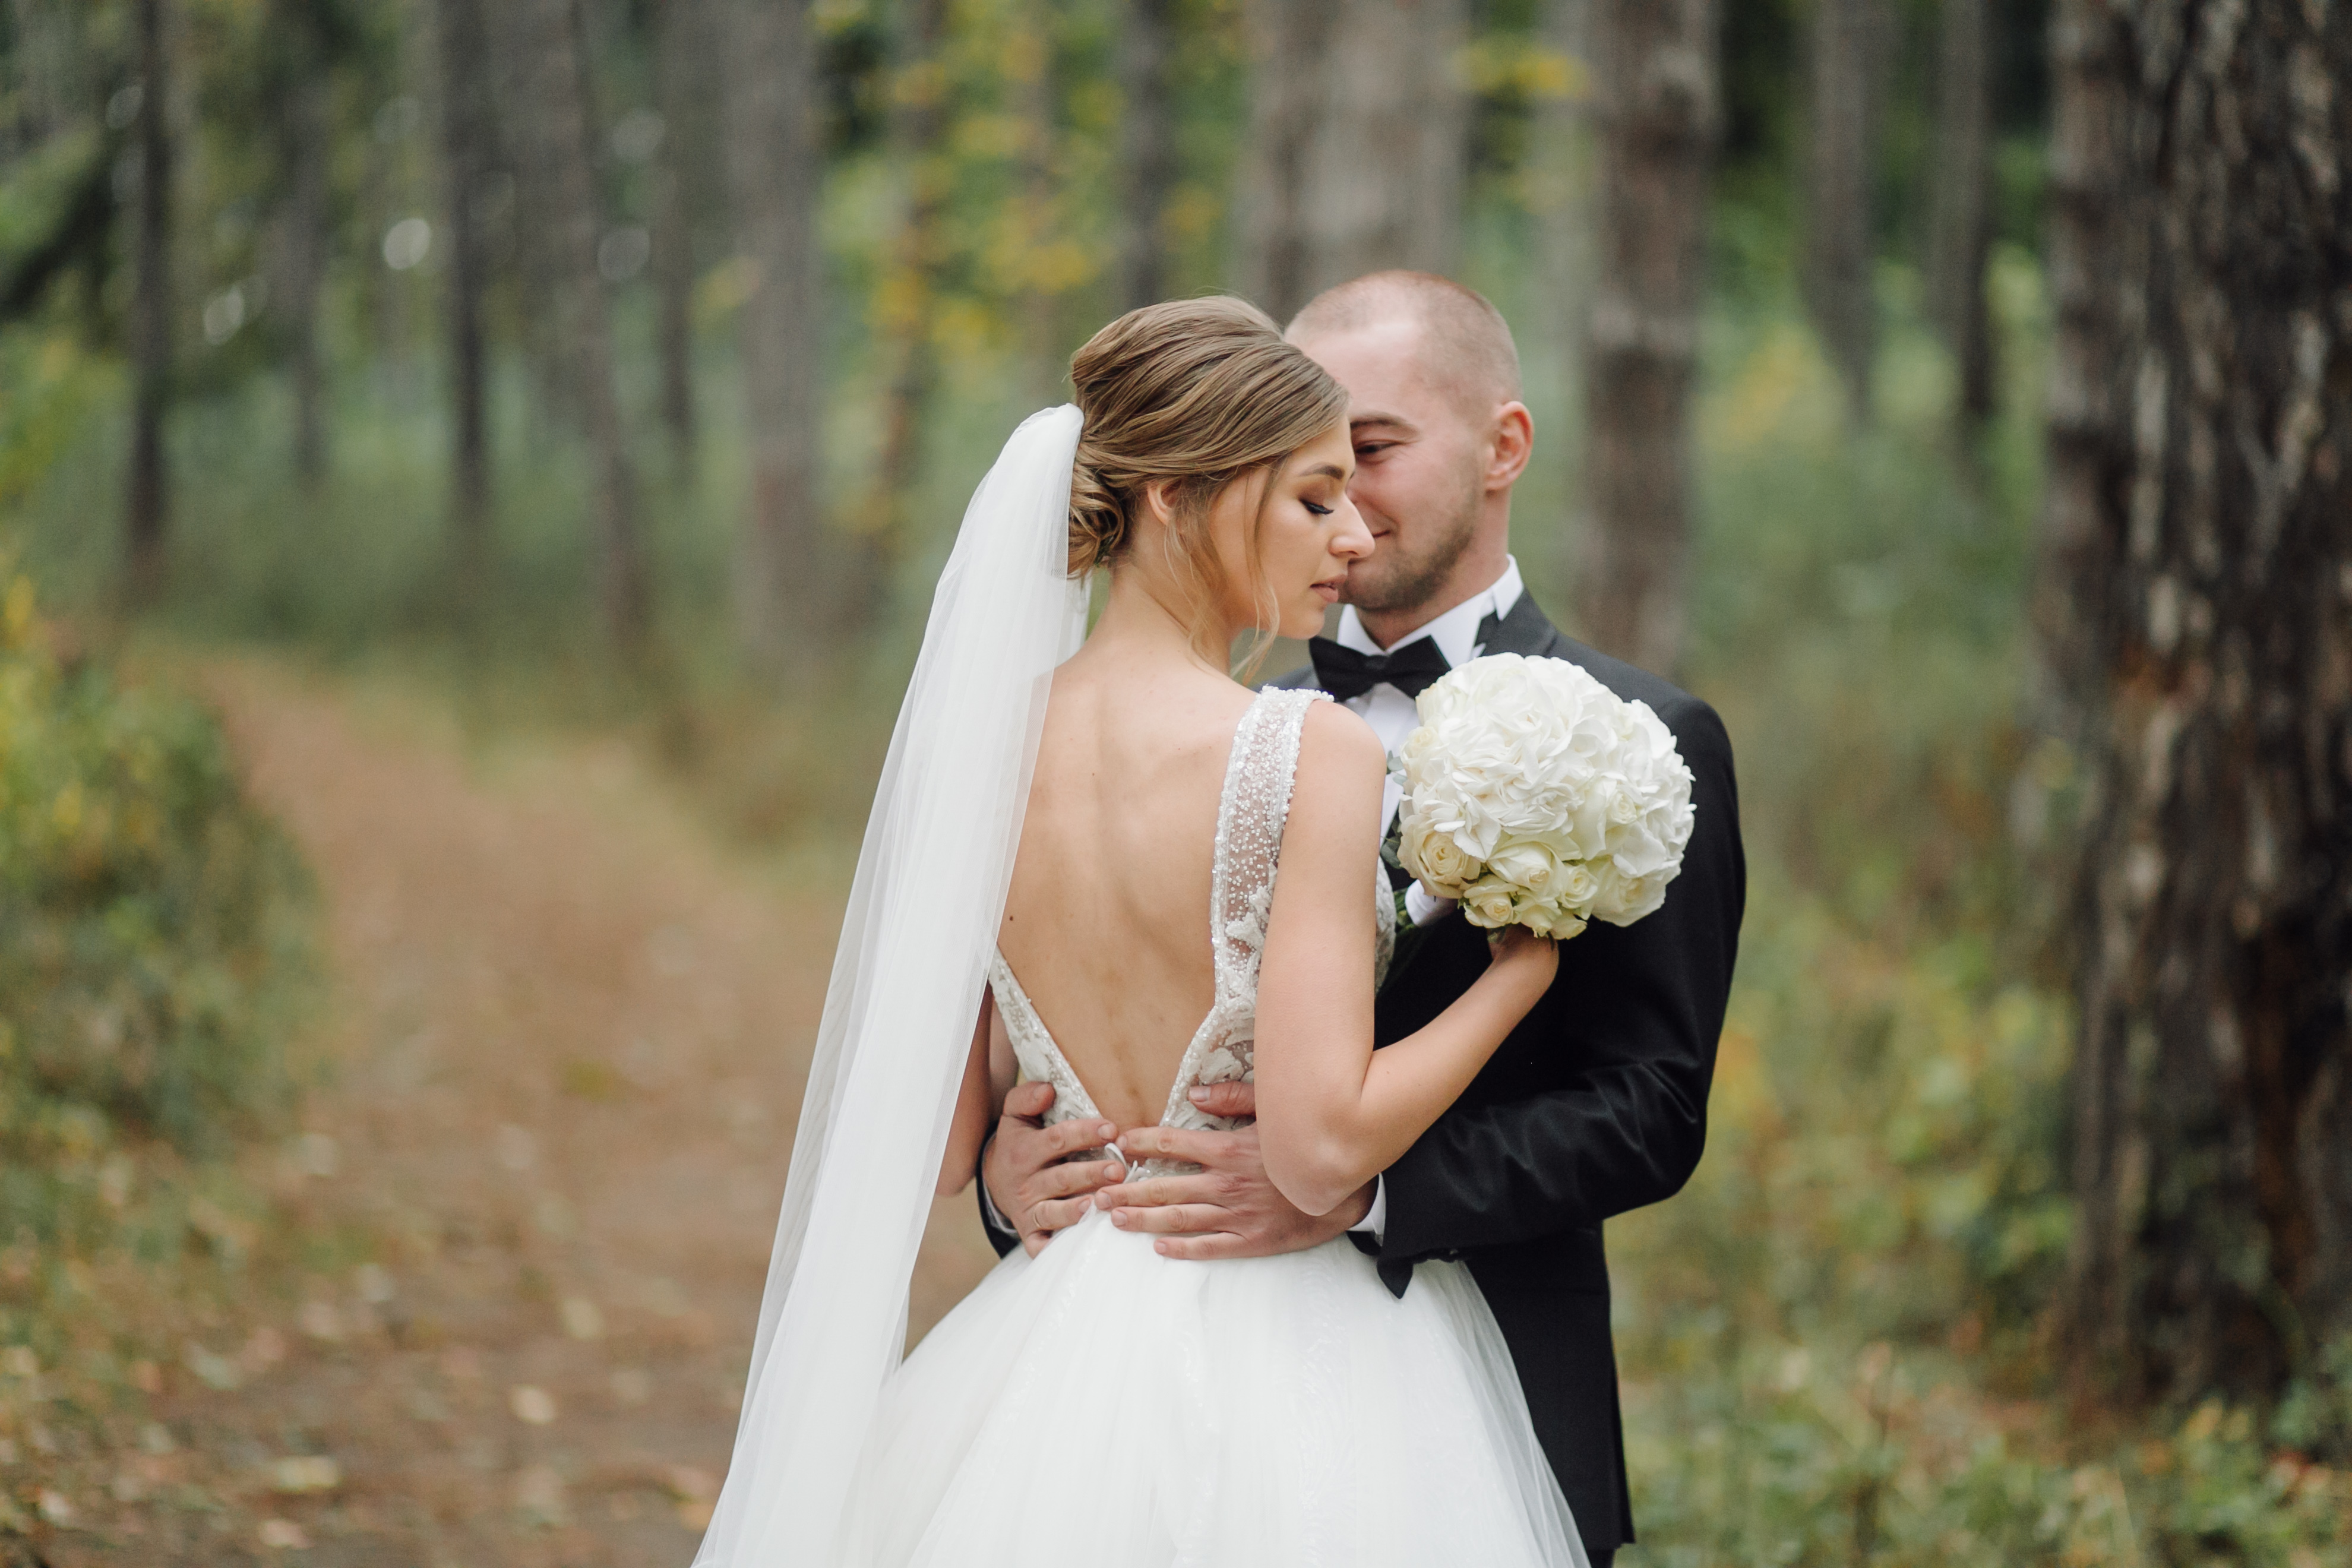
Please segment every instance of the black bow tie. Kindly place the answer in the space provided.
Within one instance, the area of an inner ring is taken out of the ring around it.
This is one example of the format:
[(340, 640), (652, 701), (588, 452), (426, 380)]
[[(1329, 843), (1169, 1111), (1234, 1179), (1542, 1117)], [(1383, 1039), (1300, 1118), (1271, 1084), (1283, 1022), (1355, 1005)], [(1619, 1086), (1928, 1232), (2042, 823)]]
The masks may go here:
[(1345, 647), (1333, 639), (1318, 637), (1309, 640), (1310, 657), (1318, 684), (1338, 700), (1346, 701), (1379, 684), (1390, 684), (1411, 700), (1449, 671), (1449, 663), (1433, 637), (1419, 637), (1388, 653), (1368, 655)]

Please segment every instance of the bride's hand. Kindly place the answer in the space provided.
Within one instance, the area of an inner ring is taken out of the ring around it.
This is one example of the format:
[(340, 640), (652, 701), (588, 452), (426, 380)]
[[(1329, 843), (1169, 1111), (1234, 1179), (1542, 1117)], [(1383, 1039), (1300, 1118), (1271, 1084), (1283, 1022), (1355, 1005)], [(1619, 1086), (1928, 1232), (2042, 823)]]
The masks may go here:
[(1547, 937), (1538, 937), (1524, 926), (1513, 925), (1489, 933), (1490, 973), (1505, 974), (1531, 987), (1537, 996), (1548, 990), (1557, 972), (1559, 943)]

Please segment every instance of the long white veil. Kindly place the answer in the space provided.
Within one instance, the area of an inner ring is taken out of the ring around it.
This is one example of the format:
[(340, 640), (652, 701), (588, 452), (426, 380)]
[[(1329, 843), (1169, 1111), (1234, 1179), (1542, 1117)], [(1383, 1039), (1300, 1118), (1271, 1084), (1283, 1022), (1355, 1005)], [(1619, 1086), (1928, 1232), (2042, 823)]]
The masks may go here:
[(937, 592), (872, 809), (835, 958), (796, 1137), (731, 1465), (695, 1564), (772, 1568), (833, 1563), (846, 1495), (885, 1381), (900, 1359), (910, 1278), (1012, 871), (1053, 671), (1083, 640), (1087, 591), (1066, 574), (1067, 510), (1081, 413), (1068, 405), (1033, 415), (1010, 438), (971, 500)]

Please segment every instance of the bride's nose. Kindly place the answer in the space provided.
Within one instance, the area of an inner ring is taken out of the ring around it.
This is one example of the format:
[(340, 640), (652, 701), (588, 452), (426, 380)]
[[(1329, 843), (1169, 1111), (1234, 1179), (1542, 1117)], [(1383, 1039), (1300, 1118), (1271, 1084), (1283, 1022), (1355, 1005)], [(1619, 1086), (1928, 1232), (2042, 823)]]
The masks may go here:
[(1343, 494), (1340, 508), (1341, 526), (1335, 534), (1329, 548), (1332, 554), (1350, 559), (1366, 558), (1374, 552), (1375, 542), (1358, 508)]

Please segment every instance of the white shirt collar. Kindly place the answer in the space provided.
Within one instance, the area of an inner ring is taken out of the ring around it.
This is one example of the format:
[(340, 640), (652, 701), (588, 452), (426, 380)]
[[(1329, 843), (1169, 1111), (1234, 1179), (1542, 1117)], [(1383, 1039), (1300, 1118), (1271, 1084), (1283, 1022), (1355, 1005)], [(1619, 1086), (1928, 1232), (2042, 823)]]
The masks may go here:
[(1488, 614), (1500, 620), (1509, 614), (1523, 595), (1523, 583), (1515, 557), (1507, 557), (1503, 574), (1492, 585), (1402, 637), (1384, 649), (1367, 634), (1353, 605), (1342, 608), (1334, 639), (1341, 646), (1368, 655), (1389, 651), (1424, 637), (1434, 640), (1451, 666), (1459, 666), (1478, 656), (1484, 645), (1476, 641), (1478, 629)]

